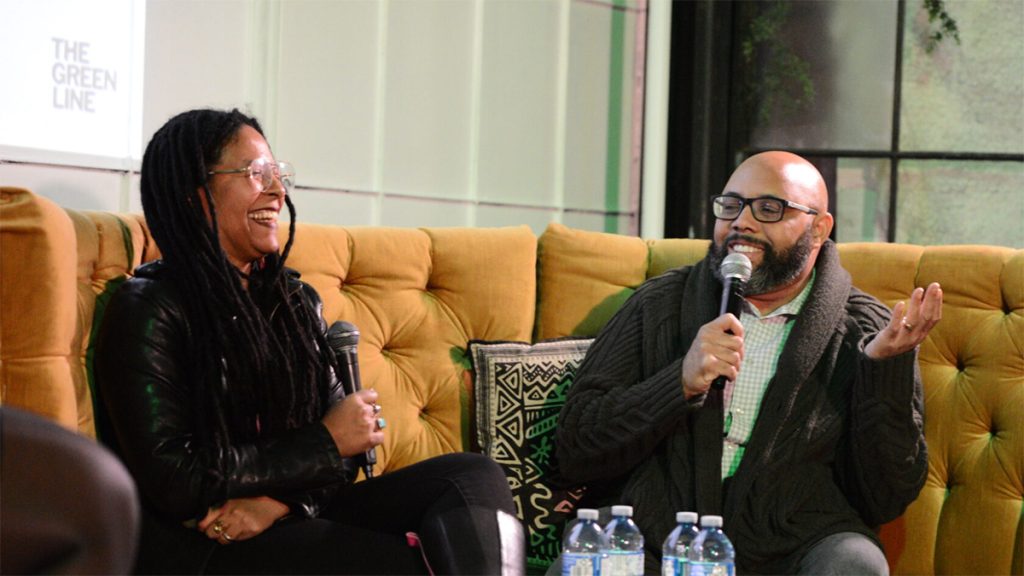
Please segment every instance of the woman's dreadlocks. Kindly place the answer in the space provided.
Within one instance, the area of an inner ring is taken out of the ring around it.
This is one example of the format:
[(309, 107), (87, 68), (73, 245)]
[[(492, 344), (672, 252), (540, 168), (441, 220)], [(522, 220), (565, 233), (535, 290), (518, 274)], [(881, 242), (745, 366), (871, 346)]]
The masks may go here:
[(189, 327), (189, 350), (195, 382), (193, 399), (200, 435), (206, 440), (222, 446), (297, 427), (319, 419), (326, 405), (326, 381), (331, 360), (317, 352), (328, 348), (321, 330), (321, 319), (307, 306), (294, 306), (294, 286), (289, 294), (284, 264), (293, 242), (296, 214), (290, 197), (284, 196), (291, 218), (288, 239), (281, 255), (271, 254), (252, 268), (248, 290), (242, 285), (240, 272), (229, 261), (218, 240), (216, 207), (207, 180), (209, 167), (217, 164), (225, 147), (235, 139), (244, 125), (263, 133), (257, 120), (236, 110), (226, 111), (203, 109), (181, 113), (170, 120), (153, 136), (144, 155), (141, 173), (141, 196), (146, 222), (162, 254), (169, 277), (180, 294)]

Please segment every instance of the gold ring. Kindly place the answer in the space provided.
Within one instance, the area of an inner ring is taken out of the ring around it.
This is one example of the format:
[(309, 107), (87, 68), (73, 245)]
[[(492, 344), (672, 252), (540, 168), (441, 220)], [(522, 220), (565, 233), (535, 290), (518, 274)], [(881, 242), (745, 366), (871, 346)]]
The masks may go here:
[(376, 419), (376, 423), (377, 427), (379, 430), (383, 430), (386, 426), (386, 420), (382, 417), (380, 417)]
[(218, 520), (213, 523), (212, 527), (213, 533), (219, 536), (224, 534), (224, 527), (221, 522)]
[(906, 318), (904, 317), (902, 321), (902, 326), (907, 330), (913, 330), (913, 326), (911, 323), (907, 322)]

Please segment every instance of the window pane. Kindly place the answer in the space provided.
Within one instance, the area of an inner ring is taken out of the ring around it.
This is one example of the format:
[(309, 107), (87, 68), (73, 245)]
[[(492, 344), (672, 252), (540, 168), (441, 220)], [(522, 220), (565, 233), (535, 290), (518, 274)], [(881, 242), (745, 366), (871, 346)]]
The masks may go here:
[(899, 193), (897, 203), (897, 242), (927, 245), (954, 244), (988, 244), (1024, 248), (1024, 176), (1024, 165), (1016, 162), (910, 161), (902, 161), (899, 170)]
[(897, 2), (812, 1), (768, 1), (745, 2), (737, 5), (738, 15), (735, 33), (738, 53), (734, 73), (737, 89), (733, 112), (749, 130), (749, 136), (738, 134), (740, 141), (759, 148), (781, 147), (886, 150), (891, 146), (897, 7)]
[(890, 163), (889, 159), (848, 159), (841, 158), (838, 163), (836, 185), (836, 205), (833, 210), (836, 220), (836, 239), (840, 242), (869, 241), (886, 242), (887, 236), (889, 211)]
[(1024, 46), (1024, 3), (1019, 0), (945, 0), (946, 11), (957, 23), (961, 44), (950, 38), (941, 40), (929, 55), (924, 45), (928, 30), (927, 14), (919, 4), (908, 2), (905, 29), (901, 124), (901, 149), (909, 151), (932, 151), (939, 150), (1019, 153), (1024, 151)]

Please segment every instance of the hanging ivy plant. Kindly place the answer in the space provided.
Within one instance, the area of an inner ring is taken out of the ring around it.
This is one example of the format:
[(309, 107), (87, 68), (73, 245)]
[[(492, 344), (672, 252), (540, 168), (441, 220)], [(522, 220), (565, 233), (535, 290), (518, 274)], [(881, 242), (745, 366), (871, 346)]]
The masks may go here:
[(952, 38), (960, 45), (959, 29), (956, 22), (948, 13), (945, 8), (945, 0), (923, 0), (923, 5), (928, 13), (929, 26), (937, 26), (935, 30), (930, 30), (925, 40), (924, 48), (927, 53), (931, 53), (942, 40), (948, 37)]
[(793, 4), (785, 0), (747, 4), (746, 23), (740, 38), (740, 54), (743, 64), (740, 73), (744, 88), (742, 97), (755, 122), (760, 124), (768, 122), (771, 118), (780, 116), (784, 117), (804, 109), (814, 101), (816, 94), (809, 63), (798, 55), (786, 40), (783, 28), (789, 19)]
[[(742, 107), (742, 114), (750, 125), (762, 125), (772, 122), (783, 122), (795, 114), (809, 109), (816, 100), (817, 92), (811, 64), (795, 51), (786, 31), (794, 8), (800, 4), (789, 0), (764, 0), (740, 3), (738, 34), (740, 66), (737, 73), (742, 87), (739, 96)], [(932, 53), (939, 43), (948, 38), (960, 44), (958, 24), (946, 9), (945, 0), (921, 0), (921, 6), (928, 14), (929, 27), (917, 36), (927, 53)]]

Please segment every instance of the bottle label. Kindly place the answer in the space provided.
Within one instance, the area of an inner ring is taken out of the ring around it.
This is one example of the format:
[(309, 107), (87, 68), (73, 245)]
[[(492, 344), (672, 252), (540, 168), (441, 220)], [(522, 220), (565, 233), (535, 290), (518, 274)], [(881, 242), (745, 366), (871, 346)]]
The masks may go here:
[(610, 551), (601, 559), (601, 576), (642, 576), (644, 573), (644, 554), (640, 551)]
[(688, 572), (689, 576), (735, 576), (734, 565), (732, 562), (700, 562), (691, 560), (689, 563)]
[(687, 559), (674, 556), (663, 556), (662, 563), (662, 568), (661, 572), (662, 576), (686, 576), (686, 565), (688, 561)]
[(600, 565), (600, 554), (572, 553), (563, 553), (562, 558), (562, 576), (598, 576)]

